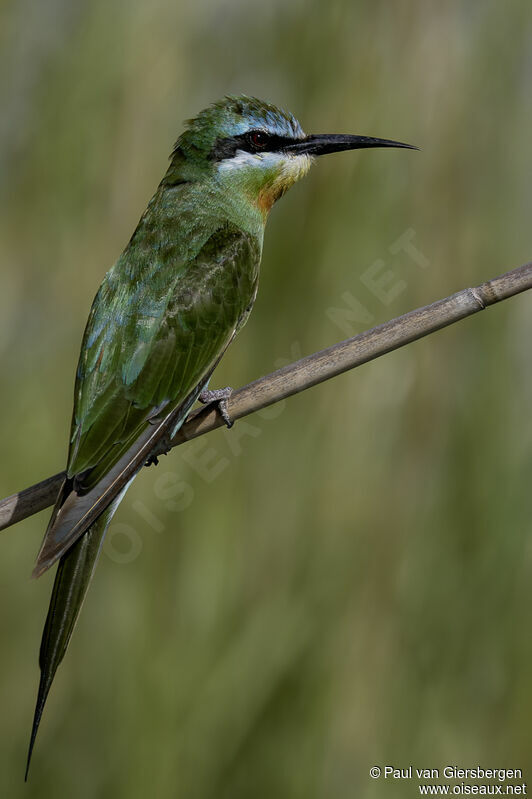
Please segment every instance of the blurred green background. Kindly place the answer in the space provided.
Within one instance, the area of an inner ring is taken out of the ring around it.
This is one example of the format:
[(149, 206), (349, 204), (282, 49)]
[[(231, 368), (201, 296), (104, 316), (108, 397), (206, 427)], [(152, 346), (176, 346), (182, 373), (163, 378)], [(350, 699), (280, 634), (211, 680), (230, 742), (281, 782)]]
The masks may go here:
[[(38, 680), (37, 653), (53, 578), (28, 579), (49, 511), (0, 534), (0, 795), (7, 797), (180, 797), (205, 799), (416, 796), (418, 784), (369, 779), (371, 765), (529, 767), (532, 707), (531, 398), (532, 296), (523, 295), (413, 345), (176, 451), (139, 477), (115, 518), (93, 585), (46, 709), (27, 787), (21, 782)], [(275, 208), (267, 230), (260, 291), (252, 318), (219, 367), (214, 384), (239, 386), (285, 362), (531, 260), (532, 154), (532, 6), (525, 2), (339, 0), (244, 2), (4, 0), (0, 13), (0, 242), (1, 496), (11, 493), (64, 468), (75, 369), (84, 322), (100, 280), (126, 243), (161, 176), (183, 120), (226, 93), (252, 93), (293, 110), (307, 132), (354, 132), (415, 142), (423, 152), (374, 151), (328, 156)], [(384, 295), (371, 282), (387, 274)]]

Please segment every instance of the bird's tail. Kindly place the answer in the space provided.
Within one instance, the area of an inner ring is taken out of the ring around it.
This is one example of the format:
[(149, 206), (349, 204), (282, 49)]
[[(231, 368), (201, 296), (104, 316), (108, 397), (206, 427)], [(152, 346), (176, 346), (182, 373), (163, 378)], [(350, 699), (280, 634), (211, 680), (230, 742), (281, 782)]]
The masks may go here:
[(25, 776), (27, 781), (32, 752), (47, 697), (57, 669), (66, 651), (86, 593), (93, 575), (105, 533), (121, 497), (91, 525), (91, 526), (60, 559), (56, 575), (40, 648), (39, 663), (41, 674), (28, 754)]

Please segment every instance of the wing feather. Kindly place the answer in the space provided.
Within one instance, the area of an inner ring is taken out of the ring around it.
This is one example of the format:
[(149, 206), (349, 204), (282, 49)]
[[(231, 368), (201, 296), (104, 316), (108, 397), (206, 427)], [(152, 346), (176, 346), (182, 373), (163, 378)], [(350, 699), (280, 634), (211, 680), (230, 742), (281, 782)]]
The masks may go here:
[[(260, 257), (260, 246), (256, 238), (232, 226), (223, 225), (214, 232), (194, 259), (186, 264), (167, 265), (151, 278), (152, 286), (131, 286), (128, 294), (117, 273), (128, 273), (127, 250), (106, 277), (95, 299), (85, 333), (77, 376), (71, 442), (67, 473), (71, 489), (61, 496), (61, 507), (55, 508), (40, 551), (34, 573), (39, 575), (62, 555), (110, 503), (146, 460), (156, 438), (165, 435), (164, 425), (173, 425), (190, 408), (228, 344), (245, 319), (255, 295)], [(149, 423), (155, 411), (165, 419), (155, 430)]]

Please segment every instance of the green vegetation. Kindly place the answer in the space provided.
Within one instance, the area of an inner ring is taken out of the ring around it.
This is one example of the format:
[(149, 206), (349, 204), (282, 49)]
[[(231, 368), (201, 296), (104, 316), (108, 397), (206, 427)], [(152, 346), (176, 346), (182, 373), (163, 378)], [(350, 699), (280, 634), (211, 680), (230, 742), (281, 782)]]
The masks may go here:
[[(38, 676), (38, 648), (53, 576), (29, 581), (48, 511), (0, 534), (0, 794), (7, 797), (254, 799), (398, 798), (415, 796), (416, 782), (370, 780), (370, 766), (528, 768), (532, 707), (530, 612), (532, 597), (531, 500), (532, 458), (531, 297), (524, 295), (356, 371), (181, 448), (139, 476), (117, 515), (72, 643), (50, 695), (26, 788), (22, 780)], [(532, 6), (523, 2), (303, 2), (116, 2), (4, 0), (0, 14), (0, 242), (1, 496), (64, 468), (75, 366), (88, 309), (101, 278), (123, 248), (160, 177), (182, 121), (225, 93), (248, 92), (291, 109), (307, 132), (350, 132), (398, 139), (420, 145), (422, 153), (379, 150), (328, 156), (274, 210), (267, 229), (259, 295), (252, 317), (218, 370), (214, 385), (240, 385), (286, 362), (531, 259)]]

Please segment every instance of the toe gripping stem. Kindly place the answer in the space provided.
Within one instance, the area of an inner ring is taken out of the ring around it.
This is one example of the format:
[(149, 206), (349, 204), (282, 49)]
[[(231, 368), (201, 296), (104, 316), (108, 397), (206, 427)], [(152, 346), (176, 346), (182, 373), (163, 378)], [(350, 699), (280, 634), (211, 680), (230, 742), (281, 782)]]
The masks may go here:
[(198, 399), (203, 405), (211, 404), (216, 405), (219, 412), (224, 422), (228, 428), (232, 427), (234, 422), (230, 417), (227, 407), (227, 401), (231, 396), (234, 390), (230, 387), (226, 387), (224, 388), (211, 390), (205, 389), (199, 395)]

